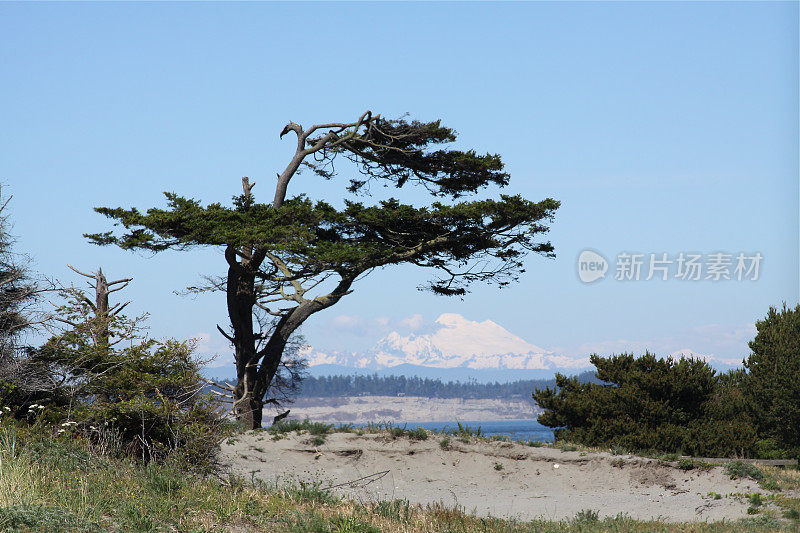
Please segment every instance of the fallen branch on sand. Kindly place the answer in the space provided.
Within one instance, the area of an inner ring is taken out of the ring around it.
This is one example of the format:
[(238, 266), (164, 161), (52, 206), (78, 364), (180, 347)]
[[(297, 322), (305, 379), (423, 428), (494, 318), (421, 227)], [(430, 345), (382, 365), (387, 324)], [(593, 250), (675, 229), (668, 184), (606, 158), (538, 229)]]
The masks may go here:
[(351, 481), (335, 485), (329, 486), (320, 490), (329, 490), (345, 486), (355, 486), (355, 484), (361, 481), (367, 481), (360, 487), (362, 488), (368, 485), (373, 482), (381, 479), (388, 474), (390, 470), (374, 473)]

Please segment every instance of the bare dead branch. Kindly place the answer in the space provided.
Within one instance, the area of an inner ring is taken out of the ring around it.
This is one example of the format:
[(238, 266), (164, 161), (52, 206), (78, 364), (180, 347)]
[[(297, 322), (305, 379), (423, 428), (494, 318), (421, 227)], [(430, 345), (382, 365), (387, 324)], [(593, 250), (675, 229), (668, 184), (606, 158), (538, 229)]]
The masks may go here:
[(234, 339), (228, 334), (218, 325), (216, 325), (216, 326), (218, 330), (226, 339), (232, 343), (234, 342)]

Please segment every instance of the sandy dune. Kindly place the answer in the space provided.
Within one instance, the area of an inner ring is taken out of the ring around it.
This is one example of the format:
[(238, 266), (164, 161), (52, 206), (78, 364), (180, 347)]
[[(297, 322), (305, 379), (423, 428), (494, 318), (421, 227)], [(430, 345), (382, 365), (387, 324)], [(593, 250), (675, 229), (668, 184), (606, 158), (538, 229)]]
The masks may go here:
[(536, 518), (557, 519), (570, 518), (583, 509), (598, 510), (601, 517), (625, 513), (636, 519), (659, 519), (667, 521), (713, 521), (746, 517), (747, 504), (742, 498), (726, 497), (716, 500), (707, 496), (711, 491), (724, 495), (760, 491), (756, 483), (748, 480), (730, 480), (721, 467), (705, 472), (695, 470), (687, 472), (643, 458), (602, 453), (566, 452), (550, 448), (535, 448), (503, 442), (472, 442), (465, 444), (451, 437), (449, 451), (440, 446), (441, 436), (433, 435), (426, 441), (413, 441), (406, 438), (393, 439), (387, 435), (338, 433), (329, 436), (322, 446), (311, 446), (308, 435), (290, 434), (280, 440), (273, 440), (269, 432), (250, 432), (223, 446), (223, 457), (232, 471), (248, 478), (252, 476), (271, 483), (318, 482), (343, 496), (362, 502), (403, 499), (422, 504), (441, 502), (448, 506), (458, 506), (475, 514), (527, 520)]

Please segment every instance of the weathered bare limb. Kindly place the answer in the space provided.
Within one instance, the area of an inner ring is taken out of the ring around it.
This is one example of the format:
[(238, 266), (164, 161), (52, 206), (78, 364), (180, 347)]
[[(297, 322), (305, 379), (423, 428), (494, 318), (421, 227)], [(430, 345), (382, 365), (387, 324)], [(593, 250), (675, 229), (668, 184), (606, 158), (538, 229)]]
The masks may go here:
[(80, 275), (93, 279), (97, 276), (94, 275), (87, 274), (83, 272), (82, 272), (71, 265), (67, 263), (68, 268), (69, 268)]
[(226, 339), (232, 343), (234, 342), (234, 339), (228, 334), (218, 325), (216, 326), (218, 330)]

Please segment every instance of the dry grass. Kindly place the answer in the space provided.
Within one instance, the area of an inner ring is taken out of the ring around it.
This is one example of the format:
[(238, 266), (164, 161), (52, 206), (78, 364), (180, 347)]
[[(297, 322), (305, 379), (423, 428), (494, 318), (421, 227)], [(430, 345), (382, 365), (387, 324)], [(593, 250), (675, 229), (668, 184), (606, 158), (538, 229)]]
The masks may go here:
[(791, 468), (785, 468), (769, 466), (760, 466), (759, 468), (764, 475), (764, 479), (761, 484), (766, 488), (773, 490), (788, 491), (800, 489), (800, 471), (797, 467)]

